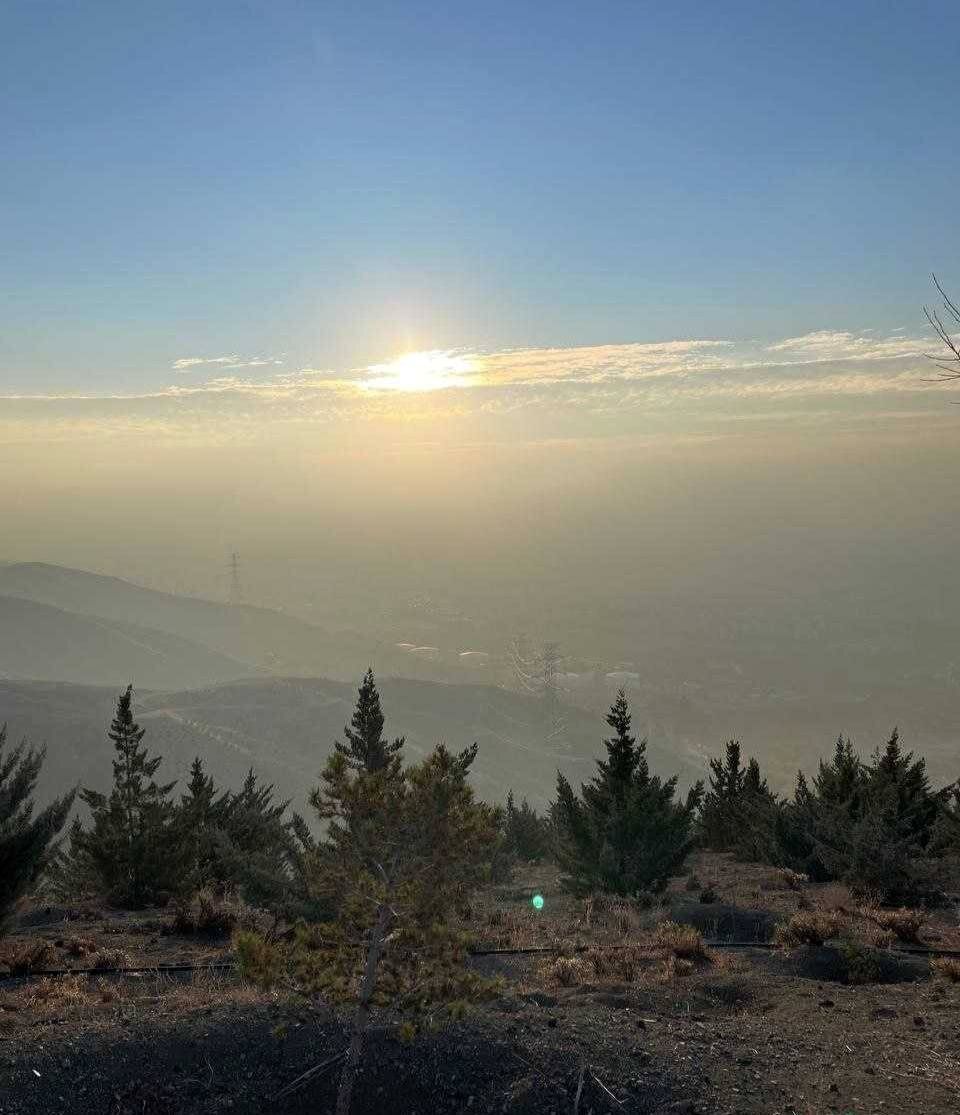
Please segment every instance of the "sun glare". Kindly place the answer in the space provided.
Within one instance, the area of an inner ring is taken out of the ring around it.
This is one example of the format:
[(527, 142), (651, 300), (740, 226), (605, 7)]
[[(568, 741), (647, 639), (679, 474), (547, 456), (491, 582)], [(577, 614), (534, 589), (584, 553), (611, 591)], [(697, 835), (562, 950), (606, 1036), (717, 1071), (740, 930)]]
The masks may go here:
[(469, 375), (475, 368), (470, 359), (441, 350), (433, 350), (408, 353), (386, 363), (369, 366), (367, 370), (370, 376), (364, 383), (365, 388), (372, 390), (392, 390), (410, 392), (421, 392), (466, 385), (470, 382)]

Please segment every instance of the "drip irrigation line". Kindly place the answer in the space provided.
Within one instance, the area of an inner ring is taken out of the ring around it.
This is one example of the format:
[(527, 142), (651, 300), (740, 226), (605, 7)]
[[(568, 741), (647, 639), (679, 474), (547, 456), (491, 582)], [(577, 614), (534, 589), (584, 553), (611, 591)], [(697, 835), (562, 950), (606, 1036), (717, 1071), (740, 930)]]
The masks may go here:
[[(0, 973), (0, 983), (18, 980), (27, 981), (40, 978), (79, 975), (95, 976), (102, 975), (132, 976), (198, 972), (236, 972), (237, 964), (233, 961), (207, 963), (186, 963), (149, 966), (66, 968), (35, 969), (27, 973)], [(607, 945), (579, 945), (569, 949), (558, 946), (537, 946), (470, 950), (467, 955), (473, 957), (524, 955), (561, 955), (565, 953), (606, 952), (635, 948), (636, 943)], [(704, 946), (711, 949), (747, 949), (777, 951), (792, 951), (779, 944), (767, 941), (704, 940)], [(960, 958), (960, 949), (939, 949), (905, 945), (882, 950), (894, 955), (906, 955), (935, 958)], [(823, 946), (829, 946), (830, 942), (826, 941)], [(802, 945), (793, 947), (809, 947)]]

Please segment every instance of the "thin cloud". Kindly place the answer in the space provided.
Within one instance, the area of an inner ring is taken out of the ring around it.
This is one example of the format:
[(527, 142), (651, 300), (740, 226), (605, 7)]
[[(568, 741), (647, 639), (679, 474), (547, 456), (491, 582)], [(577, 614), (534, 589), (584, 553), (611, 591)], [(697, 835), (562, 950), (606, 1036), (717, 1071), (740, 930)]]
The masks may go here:
[(946, 409), (943, 387), (930, 382), (921, 340), (901, 334), (822, 330), (770, 343), (708, 339), (592, 346), (410, 354), (395, 361), (345, 371), (310, 367), (280, 371), (278, 357), (182, 357), (176, 372), (215, 368), (217, 375), (127, 396), (0, 397), (0, 430), (40, 428), (46, 433), (103, 427), (109, 437), (127, 430), (155, 429), (169, 435), (227, 437), (233, 432), (256, 437), (276, 424), (349, 428), (351, 423), (369, 419), (428, 432), (454, 428), (457, 423), (488, 422), (512, 436), (525, 436), (524, 430), (579, 429), (585, 436), (595, 429), (642, 429), (645, 422), (673, 425), (750, 419), (827, 421), (829, 415), (917, 413), (942, 414)]
[(283, 360), (274, 358), (244, 358), (237, 355), (213, 357), (199, 357), (195, 356), (179, 358), (171, 366), (172, 370), (181, 374), (189, 373), (205, 366), (219, 366), (229, 369), (237, 369), (251, 367), (278, 366), (283, 365)]

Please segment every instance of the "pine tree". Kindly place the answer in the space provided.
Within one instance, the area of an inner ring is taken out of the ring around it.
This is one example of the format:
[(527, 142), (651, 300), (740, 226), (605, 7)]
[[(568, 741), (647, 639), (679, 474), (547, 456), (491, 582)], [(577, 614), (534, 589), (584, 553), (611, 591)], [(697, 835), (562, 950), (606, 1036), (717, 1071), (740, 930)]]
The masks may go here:
[(739, 834), (740, 817), (739, 810), (744, 789), (745, 772), (741, 764), (741, 745), (739, 741), (731, 740), (726, 743), (724, 759), (714, 758), (710, 760), (710, 770), (709, 787), (705, 796), (701, 812), (700, 825), (701, 837), (706, 847), (718, 851), (727, 851), (731, 849)]
[(512, 790), (508, 794), (503, 816), (504, 848), (508, 855), (527, 863), (540, 861), (549, 854), (551, 843), (550, 828), (549, 821), (539, 816), (525, 797), (517, 807)]
[(202, 761), (198, 755), (191, 764), (189, 781), (179, 803), (177, 821), (191, 891), (204, 888), (217, 882), (216, 834), (222, 824), (226, 795), (218, 795), (213, 778), (205, 773)]
[(923, 760), (903, 751), (896, 730), (883, 749), (875, 751), (870, 762), (865, 764), (848, 739), (838, 738), (831, 761), (821, 761), (811, 786), (800, 773), (794, 798), (767, 817), (764, 844), (767, 852), (759, 857), (804, 872), (817, 881), (839, 880), (847, 883), (858, 896), (887, 903), (925, 901), (938, 895), (940, 871), (935, 859), (960, 831), (949, 812), (949, 790), (936, 792), (930, 786)]
[(387, 1005), (422, 1017), (443, 1007), (456, 1012), (469, 1000), (489, 994), (489, 983), (465, 966), (467, 940), (458, 923), (457, 912), (467, 895), (486, 877), (498, 834), (494, 808), (475, 801), (467, 779), (477, 745), (455, 756), (441, 745), (423, 763), (398, 773), (385, 764), (373, 770), (353, 767), (342, 750), (331, 755), (311, 799), (319, 818), (327, 824), (326, 853), (320, 861), (315, 891), (335, 896), (336, 919), (310, 928), (301, 923), (293, 943), (270, 944), (254, 934), (240, 934), (237, 941), (242, 970), (251, 978), (270, 984), (284, 975), (306, 994), (322, 993), (327, 1000), (355, 1003), (356, 1011), (340, 1083), (336, 1112), (346, 1115), (362, 1062), (371, 1009)]
[(615, 734), (604, 741), (608, 758), (598, 761), (598, 773), (578, 797), (566, 779), (558, 772), (557, 797), (551, 812), (557, 830), (557, 860), (564, 873), (563, 884), (574, 893), (603, 891), (632, 896), (662, 889), (684, 860), (692, 844), (694, 815), (702, 797), (702, 783), (693, 787), (684, 802), (675, 801), (676, 777), (664, 781), (650, 774), (645, 756), (646, 740), (638, 742), (631, 733), (631, 718), (625, 694), (621, 689), (606, 719)]
[(360, 687), (351, 725), (344, 727), (347, 743), (335, 742), (336, 751), (345, 757), (351, 769), (373, 772), (385, 769), (395, 775), (399, 772), (401, 765), (400, 753), (404, 743), (402, 736), (391, 742), (383, 738), (384, 718), (372, 668), (367, 670)]
[(117, 752), (113, 764), (114, 786), (109, 796), (84, 788), (79, 796), (91, 811), (91, 826), (88, 831), (76, 825), (71, 833), (69, 861), (61, 871), (63, 879), (84, 880), (103, 897), (126, 908), (138, 908), (169, 896), (183, 888), (183, 846), (175, 822), (175, 806), (170, 796), (175, 783), (159, 784), (153, 779), (163, 759), (150, 756), (142, 743), (145, 732), (133, 718), (131, 685), (120, 695), (108, 735)]
[(4, 755), (7, 733), (4, 725), (0, 730), (0, 931), (17, 900), (35, 883), (56, 852), (56, 839), (64, 825), (74, 800), (72, 792), (58, 799), (35, 815), (33, 799), (36, 783), (45, 758), (45, 749), (28, 748), (24, 742)]

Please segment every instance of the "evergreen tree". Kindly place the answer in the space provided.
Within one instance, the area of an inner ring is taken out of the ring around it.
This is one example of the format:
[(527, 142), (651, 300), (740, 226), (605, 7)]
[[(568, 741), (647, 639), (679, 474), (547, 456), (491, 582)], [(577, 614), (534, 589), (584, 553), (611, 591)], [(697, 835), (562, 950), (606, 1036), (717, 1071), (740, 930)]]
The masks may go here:
[(205, 774), (202, 760), (197, 756), (191, 765), (189, 781), (179, 803), (177, 820), (191, 891), (201, 889), (221, 881), (217, 877), (216, 834), (222, 823), (226, 795), (218, 795), (213, 777)]
[(355, 1017), (341, 1078), (336, 1110), (339, 1115), (349, 1112), (354, 1085), (361, 1068), (371, 1009), (378, 1004), (425, 1015), (443, 1007), (454, 1009), (488, 991), (487, 982), (465, 966), (467, 940), (457, 921), (457, 911), (470, 891), (487, 877), (489, 862), (498, 838), (494, 808), (475, 801), (467, 779), (477, 745), (456, 756), (440, 745), (423, 763), (399, 773), (384, 764), (373, 770), (353, 767), (341, 750), (331, 755), (311, 799), (319, 818), (327, 823), (326, 854), (320, 862), (316, 890), (335, 896), (336, 918), (311, 928), (301, 924), (293, 942), (272, 944), (253, 934), (240, 934), (237, 944), (243, 972), (253, 979), (270, 984), (284, 975), (305, 993), (355, 1004)]
[(549, 822), (544, 818), (540, 817), (525, 797), (517, 807), (512, 790), (508, 793), (505, 811), (503, 815), (504, 849), (507, 854), (526, 863), (540, 861), (549, 854), (551, 841)]
[(821, 798), (814, 810), (813, 831), (817, 856), (830, 876), (847, 882), (858, 895), (887, 902), (912, 902), (933, 898), (939, 890), (938, 870), (927, 854), (936, 832), (938, 819), (943, 811), (943, 798), (932, 791), (926, 774), (925, 760), (902, 750), (896, 729), (883, 749), (875, 751), (870, 763), (862, 767), (860, 777), (850, 797), (838, 806)]
[(706, 847), (718, 851), (729, 851), (738, 839), (741, 820), (740, 809), (745, 783), (745, 772), (741, 764), (741, 746), (739, 741), (730, 740), (726, 743), (724, 759), (714, 758), (710, 760), (709, 786), (702, 805), (700, 820), (700, 830), (701, 838)]
[(4, 754), (7, 733), (4, 725), (0, 730), (0, 931), (19, 898), (35, 883), (56, 852), (56, 839), (64, 825), (74, 800), (74, 793), (69, 793), (34, 815), (33, 793), (45, 756), (44, 749), (33, 749), (22, 743), (8, 754)]
[(170, 796), (174, 783), (158, 784), (154, 778), (162, 758), (150, 757), (142, 743), (145, 732), (133, 718), (131, 685), (120, 695), (108, 735), (117, 752), (113, 764), (114, 786), (109, 796), (84, 788), (79, 796), (91, 811), (91, 825), (88, 831), (76, 824), (71, 832), (69, 862), (62, 869), (60, 878), (81, 886), (81, 881), (105, 898), (123, 907), (138, 908), (171, 896), (183, 887), (183, 845), (176, 825), (175, 806)]
[(576, 894), (603, 891), (629, 896), (662, 888), (684, 860), (691, 846), (694, 815), (702, 796), (702, 783), (692, 788), (685, 802), (675, 801), (676, 777), (664, 781), (650, 774), (645, 755), (646, 741), (637, 742), (631, 731), (631, 718), (625, 694), (621, 689), (606, 719), (615, 734), (604, 741), (608, 758), (598, 761), (598, 773), (578, 797), (564, 776), (558, 772), (557, 797), (551, 812), (557, 830), (557, 859), (564, 873), (563, 884)]
[(405, 740), (401, 737), (391, 742), (383, 738), (384, 718), (372, 668), (368, 669), (361, 684), (351, 724), (344, 729), (347, 743), (335, 742), (336, 752), (345, 757), (351, 769), (373, 772), (385, 769), (396, 775), (401, 767), (401, 750)]
[(930, 785), (923, 760), (903, 751), (896, 730), (883, 749), (875, 751), (869, 764), (863, 761), (847, 738), (839, 737), (831, 761), (821, 761), (811, 786), (800, 773), (793, 801), (778, 804), (756, 820), (758, 858), (804, 872), (817, 881), (841, 880), (858, 895), (871, 900), (899, 903), (931, 900), (941, 888), (936, 857), (960, 838), (960, 816), (953, 818), (950, 812), (950, 790), (935, 792)]

